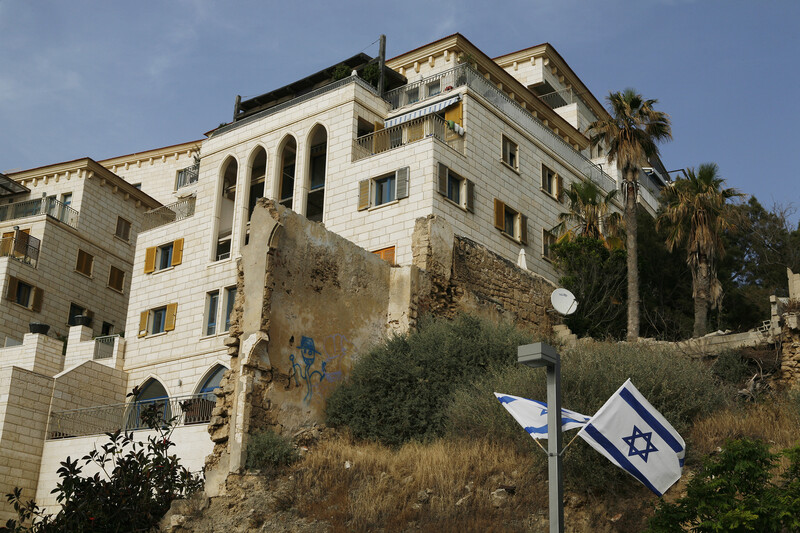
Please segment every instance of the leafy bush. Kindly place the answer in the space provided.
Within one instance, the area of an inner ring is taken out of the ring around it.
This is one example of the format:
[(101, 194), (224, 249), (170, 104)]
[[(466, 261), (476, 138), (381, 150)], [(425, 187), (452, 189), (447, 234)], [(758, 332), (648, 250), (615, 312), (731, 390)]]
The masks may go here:
[(530, 336), (505, 323), (498, 324), (468, 315), (462, 315), (453, 320), (424, 318), (420, 322), (417, 331), (407, 335), (390, 338), (373, 349), (355, 364), (349, 380), (336, 389), (327, 401), (327, 422), (334, 426), (349, 426), (356, 438), (377, 440), (389, 445), (397, 445), (413, 439), (425, 440), (443, 434), (446, 408), (450, 394), (456, 386), (469, 382), (494, 365), (511, 364), (516, 361), (516, 350), (519, 345), (531, 342)]
[(202, 488), (202, 479), (188, 471), (169, 450), (176, 445), (170, 440), (174, 419), (165, 423), (160, 405), (155, 403), (142, 410), (141, 416), (146, 425), (155, 431), (155, 435), (148, 437), (147, 444), (134, 440), (132, 433), (118, 431), (108, 434), (109, 442), (83, 457), (84, 466), (92, 463), (100, 467), (101, 473), (82, 478), (80, 462), (67, 457), (57, 472), (61, 480), (53, 491), (61, 508), (57, 514), (49, 516), (33, 501), (22, 501), (20, 488), (16, 488), (6, 497), (17, 513), (19, 520), (9, 520), (4, 527), (0, 527), (0, 533), (28, 531), (34, 533), (101, 531), (108, 532), (145, 531), (155, 526), (168, 509), (174, 499), (183, 498)]
[(290, 440), (270, 430), (264, 430), (250, 436), (247, 447), (247, 456), (245, 465), (247, 469), (254, 470), (268, 470), (290, 465), (298, 459), (298, 452), (293, 446)]
[(743, 439), (729, 442), (719, 455), (707, 458), (701, 471), (688, 483), (686, 495), (673, 504), (662, 502), (649, 524), (649, 531), (656, 533), (684, 532), (686, 525), (696, 532), (741, 531), (800, 531), (800, 445), (783, 452), (788, 458), (790, 465), (776, 485), (771, 482), (773, 470), (779, 455), (770, 453), (768, 445), (760, 441)]
[(751, 374), (748, 362), (742, 357), (740, 352), (736, 351), (727, 351), (718, 355), (711, 367), (712, 373), (716, 377), (724, 382), (734, 385), (741, 385)]
[[(589, 343), (562, 351), (562, 406), (592, 416), (628, 378), (686, 439), (691, 420), (710, 413), (725, 405), (735, 391), (730, 385), (716, 385), (708, 367), (669, 349), (638, 344)], [(547, 401), (545, 371), (514, 365), (494, 370), (456, 390), (446, 415), (448, 434), (490, 439), (515, 445), (519, 449), (539, 451), (537, 447), (494, 397), (494, 391), (543, 401)], [(579, 439), (568, 448), (564, 458), (565, 481), (578, 490), (612, 490), (619, 487), (633, 487), (637, 483), (620, 469), (604, 459)]]

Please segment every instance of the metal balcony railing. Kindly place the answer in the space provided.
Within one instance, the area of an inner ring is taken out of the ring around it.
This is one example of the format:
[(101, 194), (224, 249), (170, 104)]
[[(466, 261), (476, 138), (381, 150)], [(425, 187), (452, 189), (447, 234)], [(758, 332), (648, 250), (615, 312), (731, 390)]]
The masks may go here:
[(428, 115), (354, 139), (353, 150), (353, 162), (361, 159), (407, 145), (427, 138), (432, 137), (463, 153), (463, 138), (448, 128), (444, 120), (436, 115)]
[(179, 171), (177, 177), (176, 186), (176, 190), (189, 185), (197, 182), (199, 177), (199, 163), (196, 163), (191, 166), (185, 168)]
[(142, 231), (146, 231), (166, 224), (184, 219), (193, 216), (195, 209), (196, 197), (192, 196), (169, 205), (163, 206), (147, 211), (143, 216)]
[(59, 201), (54, 197), (44, 197), (0, 206), (0, 222), (29, 217), (41, 215), (47, 215), (52, 218), (56, 219), (74, 228), (77, 228), (79, 213), (67, 205)]
[(103, 434), (120, 430), (130, 431), (144, 429), (148, 429), (142, 419), (142, 413), (145, 408), (156, 405), (163, 420), (168, 421), (174, 417), (176, 426), (208, 423), (217, 398), (213, 393), (199, 394), (157, 399), (56, 412), (50, 414), (47, 438), (53, 439)]
[(592, 181), (607, 193), (616, 188), (616, 182), (596, 165), (584, 154), (574, 148), (551, 130), (518, 103), (512, 99), (468, 64), (462, 64), (454, 68), (388, 92), (384, 95), (394, 109), (406, 105), (410, 102), (435, 96), (427, 93), (425, 88), (438, 81), (439, 87), (444, 91), (464, 85), (495, 107), (504, 115), (529, 133), (564, 162), (576, 169), (584, 178)]
[(0, 257), (10, 257), (35, 267), (37, 266), (40, 247), (40, 240), (25, 233), (17, 232), (15, 236), (8, 237), (0, 239)]
[(114, 346), (116, 341), (119, 337), (118, 333), (117, 335), (113, 335), (97, 337), (93, 340), (95, 341), (93, 359), (96, 360), (109, 359), (113, 356)]
[(577, 104), (582, 114), (590, 119), (595, 116), (573, 88), (568, 88), (552, 92), (538, 97), (553, 110), (557, 109), (561, 107), (573, 104)]

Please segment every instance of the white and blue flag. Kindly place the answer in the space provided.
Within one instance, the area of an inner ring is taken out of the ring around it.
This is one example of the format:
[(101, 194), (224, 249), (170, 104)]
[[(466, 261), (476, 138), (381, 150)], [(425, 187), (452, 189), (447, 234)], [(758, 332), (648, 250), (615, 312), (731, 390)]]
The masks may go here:
[(663, 495), (680, 477), (685, 455), (685, 442), (677, 432), (669, 423), (642, 395), (628, 379), (606, 403), (597, 412), (578, 434), (595, 449), (615, 464), (628, 472), (659, 496)]
[[(547, 403), (495, 392), (495, 396), (506, 409), (533, 439), (547, 439), (548, 435), (547, 412), (548, 414)], [(562, 408), (562, 432), (584, 426), (591, 417), (566, 409)]]

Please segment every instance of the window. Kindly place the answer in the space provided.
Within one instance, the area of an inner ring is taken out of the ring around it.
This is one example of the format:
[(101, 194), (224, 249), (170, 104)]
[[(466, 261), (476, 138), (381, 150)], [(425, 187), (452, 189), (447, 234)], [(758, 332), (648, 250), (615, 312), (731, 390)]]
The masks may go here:
[(560, 201), (561, 197), (561, 192), (563, 188), (561, 177), (554, 171), (543, 164), (542, 167), (542, 182), (541, 187), (543, 191)]
[(502, 161), (515, 170), (518, 170), (518, 145), (505, 136), (502, 136)]
[(375, 207), (408, 197), (409, 177), (409, 167), (404, 167), (391, 174), (372, 179), (362, 180), (359, 183), (359, 187), (358, 210), (363, 210), (371, 207)]
[(429, 97), (437, 95), (441, 92), (441, 79), (436, 80), (432, 81), (427, 84), (427, 92)]
[(103, 321), (105, 322), (102, 323), (101, 334), (103, 336), (108, 336), (113, 334), (114, 329), (114, 325), (108, 322)]
[(10, 276), (6, 294), (6, 299), (21, 306), (29, 309), (35, 312), (40, 312), (43, 299), (43, 290), (34, 286), (15, 277)]
[(508, 206), (502, 201), (495, 199), (494, 202), (495, 227), (516, 241), (522, 244), (527, 244), (527, 217)]
[(92, 273), (93, 261), (93, 255), (90, 254), (80, 249), (79, 248), (78, 255), (75, 270), (80, 273), (87, 276), (91, 277)]
[(78, 325), (78, 317), (88, 317), (88, 320), (84, 321), (89, 323), (83, 323), (82, 325), (90, 326), (93, 316), (93, 312), (80, 305), (75, 303), (71, 303), (70, 305), (67, 324), (70, 326)]
[(108, 283), (108, 287), (120, 292), (124, 291), (123, 290), (124, 284), (125, 272), (122, 270), (112, 265), (110, 268)]
[(143, 337), (160, 333), (171, 331), (175, 329), (177, 310), (177, 303), (170, 304), (145, 311), (140, 314), (140, 323), (138, 336)]
[(61, 203), (65, 206), (70, 206), (72, 202), (72, 194), (71, 192), (69, 193), (63, 193), (61, 196)]
[(438, 171), (438, 184), (437, 189), (439, 193), (469, 212), (474, 212), (474, 183), (462, 177), (455, 173), (443, 164), (439, 162)]
[(388, 247), (373, 251), (372, 253), (379, 256), (382, 259), (392, 265), (395, 265), (395, 246), (390, 246), (392, 247)]
[(553, 259), (550, 247), (556, 242), (556, 238), (554, 234), (549, 231), (542, 229), (542, 254), (543, 258), (549, 260)]
[(419, 86), (408, 89), (406, 92), (407, 104), (411, 104), (419, 101)]
[(115, 236), (125, 241), (129, 241), (130, 235), (131, 226), (131, 222), (121, 217), (118, 217), (115, 232)]
[(163, 270), (181, 264), (182, 260), (184, 244), (183, 238), (155, 247), (146, 248), (144, 273), (148, 274), (157, 271)]
[(231, 330), (230, 329), (232, 314), (234, 309), (236, 296), (237, 292), (237, 288), (234, 286), (225, 289), (225, 331)]
[(206, 312), (205, 331), (205, 335), (212, 335), (216, 334), (217, 318), (218, 309), (219, 291), (213, 291), (208, 293), (207, 292), (206, 303)]
[(198, 181), (199, 171), (199, 161), (196, 157), (194, 164), (178, 171), (177, 173), (175, 190), (182, 188)]

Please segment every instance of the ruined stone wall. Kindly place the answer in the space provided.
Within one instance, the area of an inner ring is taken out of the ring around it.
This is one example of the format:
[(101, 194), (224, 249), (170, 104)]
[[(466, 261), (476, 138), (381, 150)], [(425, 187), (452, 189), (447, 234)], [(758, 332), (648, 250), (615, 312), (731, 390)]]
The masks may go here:
[(800, 315), (793, 313), (788, 313), (783, 316), (784, 320), (784, 324), (782, 332), (781, 353), (781, 366), (779, 376), (779, 382), (791, 389), (800, 389)]

